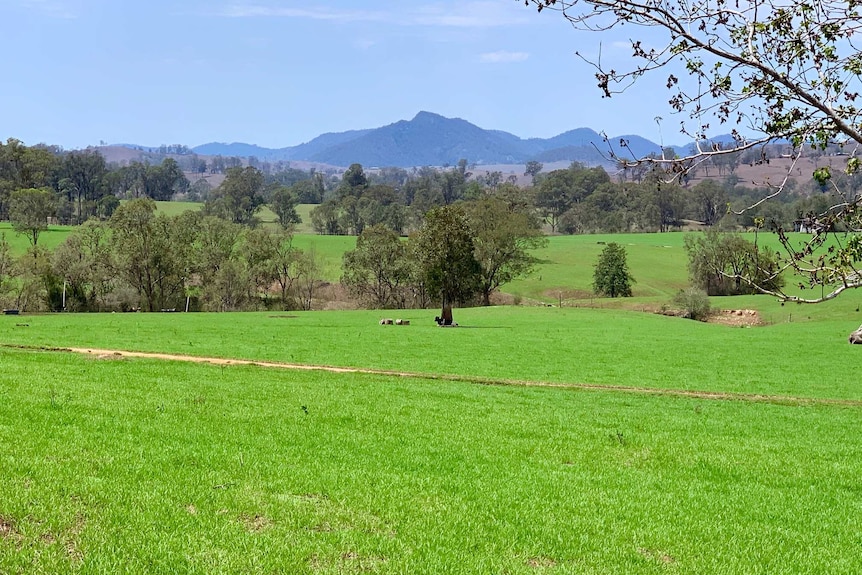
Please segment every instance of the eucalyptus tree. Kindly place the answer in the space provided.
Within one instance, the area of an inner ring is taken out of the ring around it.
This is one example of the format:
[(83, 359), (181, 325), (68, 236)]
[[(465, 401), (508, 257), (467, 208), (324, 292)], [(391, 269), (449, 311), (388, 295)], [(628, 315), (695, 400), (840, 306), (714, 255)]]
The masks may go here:
[(36, 246), (41, 233), (47, 229), (48, 223), (48, 218), (53, 216), (56, 210), (57, 198), (50, 188), (30, 188), (13, 191), (11, 195), (9, 209), (9, 216), (16, 232), (26, 235), (32, 246)]
[(382, 225), (378, 224), (367, 228), (358, 236), (355, 249), (347, 252), (343, 255), (342, 276), (341, 281), (353, 295), (375, 308), (404, 308), (407, 301), (407, 287), (412, 278), (412, 268), (406, 243), (399, 238), (398, 234)]
[(490, 296), (499, 287), (531, 272), (538, 261), (530, 252), (547, 244), (547, 240), (541, 232), (534, 218), (526, 212), (512, 211), (503, 199), (493, 197), (466, 204), (466, 213), (474, 246), (474, 257), (479, 267), (479, 289), (483, 305), (490, 306)]
[(481, 268), (474, 255), (475, 245), (468, 218), (462, 206), (456, 204), (432, 209), (425, 216), (422, 227), (411, 240), (413, 250), (418, 263), (420, 278), (431, 297), (441, 302), (444, 316), (454, 303), (464, 304), (474, 299), (481, 289)]
[(172, 220), (161, 213), (157, 215), (155, 202), (148, 198), (137, 198), (129, 201), (119, 207), (113, 214), (109, 222), (111, 232), (111, 241), (115, 257), (118, 275), (136, 290), (140, 298), (141, 305), (149, 311), (178, 307), (185, 295), (184, 290), (185, 275), (183, 263), (173, 256), (171, 230)]
[(264, 174), (255, 168), (251, 167), (232, 167), (227, 170), (227, 176), (220, 186), (213, 191), (205, 206), (205, 211), (209, 214), (217, 216), (233, 223), (253, 226), (257, 223), (256, 214), (265, 202), (263, 195), (265, 180)]

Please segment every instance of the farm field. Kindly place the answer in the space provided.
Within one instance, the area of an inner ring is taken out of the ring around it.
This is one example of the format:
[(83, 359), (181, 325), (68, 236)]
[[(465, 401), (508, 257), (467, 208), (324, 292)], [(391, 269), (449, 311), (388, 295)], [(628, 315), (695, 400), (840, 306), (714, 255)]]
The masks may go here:
[[(73, 347), (171, 353), (197, 356), (391, 370), (431, 376), (446, 375), (476, 378), (805, 397), (862, 400), (862, 392), (854, 372), (845, 368), (857, 361), (857, 349), (846, 344), (846, 337), (859, 323), (858, 301), (840, 298), (821, 307), (789, 307), (796, 315), (768, 327), (744, 328), (696, 322), (653, 314), (618, 310), (530, 307), (456, 309), (455, 318), (463, 327), (441, 331), (432, 321), (436, 310), (236, 313), (228, 314), (64, 314), (0, 317), (3, 343), (41, 347)], [(387, 316), (411, 320), (411, 326), (380, 326), (377, 320)]]
[[(162, 212), (169, 216), (174, 216), (190, 210), (201, 210), (204, 204), (201, 202), (156, 201), (158, 211)], [(296, 226), (297, 233), (304, 233), (313, 234), (314, 232), (311, 222), (310, 215), (311, 210), (317, 206), (313, 204), (299, 204), (296, 208), (297, 212), (302, 220), (302, 222)], [(278, 216), (266, 205), (261, 208), (257, 215), (258, 219), (265, 225), (274, 224), (278, 221)]]
[[(860, 540), (862, 448), (857, 440), (862, 394), (849, 366), (859, 359), (843, 339), (849, 328), (845, 310), (827, 309), (803, 322), (744, 329), (615, 310), (510, 307), (455, 311), (464, 328), (442, 329), (429, 325), (430, 310), (405, 312), (411, 326), (377, 326), (378, 312), (322, 312), (279, 314), (99, 314), (0, 317), (0, 544), (0, 573), (722, 573), (853, 573), (861, 570)], [(15, 345), (84, 346), (392, 369), (428, 374), (416, 377), (337, 373), (74, 354), (9, 347)], [(743, 394), (722, 400), (625, 390), (513, 385), (488, 379), (595, 384), (659, 390), (710, 390)]]
[[(75, 226), (50, 226), (44, 231), (39, 235), (38, 246), (52, 250), (65, 241), (66, 238)], [(0, 235), (9, 243), (12, 253), (18, 255), (25, 253), (30, 246), (27, 236), (17, 233), (9, 222), (0, 222)]]

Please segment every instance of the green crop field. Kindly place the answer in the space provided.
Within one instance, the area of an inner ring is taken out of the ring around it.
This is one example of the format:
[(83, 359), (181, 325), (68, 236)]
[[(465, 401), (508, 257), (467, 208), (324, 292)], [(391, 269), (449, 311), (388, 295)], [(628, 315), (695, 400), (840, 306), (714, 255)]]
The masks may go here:
[[(0, 573), (378, 573), (741, 574), (862, 572), (862, 445), (858, 440), (862, 393), (854, 368), (861, 352), (845, 336), (862, 322), (862, 292), (854, 291), (818, 306), (783, 305), (764, 295), (713, 299), (714, 308), (756, 310), (766, 325), (755, 327), (708, 324), (642, 312), (657, 308), (688, 283), (682, 233), (551, 237), (534, 274), (503, 288), (524, 301), (562, 302), (565, 307), (515, 306), (454, 310), (458, 329), (439, 329), (432, 320), (437, 310), (241, 313), (231, 314), (60, 314), (0, 316)], [(637, 297), (611, 301), (589, 297), (593, 266), (605, 244), (614, 241), (626, 247)], [(298, 234), (293, 245), (316, 255), (327, 281), (338, 281), (343, 253), (355, 246), (355, 237)], [(176, 359), (133, 358), (102, 351), (82, 356), (67, 348), (132, 351), (210, 358), (210, 365)], [(57, 246), (71, 228), (52, 227), (40, 237), (40, 245)], [(27, 250), (26, 238), (0, 224), (15, 254)], [(239, 364), (239, 360), (317, 366), (312, 370)], [(410, 326), (379, 326), (382, 317), (409, 319)], [(332, 366), (369, 372), (337, 373)]]
[[(106, 314), (0, 317), (0, 573), (720, 573), (855, 573), (861, 570), (862, 448), (857, 438), (862, 395), (852, 369), (859, 350), (846, 344), (843, 335), (859, 321), (851, 300), (840, 299), (791, 321), (745, 329), (617, 310), (519, 307), (455, 310), (460, 329), (440, 329), (430, 323), (431, 311), (403, 312), (411, 326), (378, 326), (379, 312), (324, 312), (257, 314)], [(244, 365), (201, 365), (175, 361), (82, 355), (14, 346), (78, 346), (398, 370), (415, 376), (291, 370)], [(682, 395), (679, 390), (736, 393), (728, 396)]]

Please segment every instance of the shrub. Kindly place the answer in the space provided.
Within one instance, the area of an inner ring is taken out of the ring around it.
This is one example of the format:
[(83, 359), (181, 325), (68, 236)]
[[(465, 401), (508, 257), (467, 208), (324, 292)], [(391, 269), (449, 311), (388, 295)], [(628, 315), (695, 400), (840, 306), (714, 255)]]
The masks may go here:
[(686, 318), (702, 321), (708, 317), (711, 308), (709, 298), (706, 292), (696, 288), (691, 287), (679, 291), (673, 299), (673, 303), (684, 310)]

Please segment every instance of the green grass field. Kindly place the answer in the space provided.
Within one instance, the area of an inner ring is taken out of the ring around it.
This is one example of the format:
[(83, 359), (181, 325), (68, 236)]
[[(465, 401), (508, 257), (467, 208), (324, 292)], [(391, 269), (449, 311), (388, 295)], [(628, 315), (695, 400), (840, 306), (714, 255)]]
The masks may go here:
[[(164, 213), (169, 216), (174, 216), (190, 210), (201, 210), (204, 204), (200, 202), (188, 202), (158, 201), (156, 203), (158, 211)], [(302, 222), (296, 226), (297, 233), (306, 233), (310, 234), (314, 233), (310, 217), (310, 212), (317, 205), (309, 204), (300, 204), (296, 208)], [(276, 214), (267, 206), (263, 206), (257, 214), (258, 219), (265, 225), (273, 224), (278, 221)]]
[[(846, 335), (862, 322), (862, 291), (816, 306), (782, 305), (764, 296), (713, 298), (714, 307), (757, 310), (768, 326), (739, 328), (638, 312), (656, 307), (687, 284), (682, 233), (634, 235), (551, 237), (535, 274), (504, 289), (527, 300), (564, 301), (565, 307), (516, 306), (454, 310), (458, 329), (440, 329), (431, 321), (437, 310), (199, 314), (59, 314), (0, 316), (0, 575), (24, 573), (595, 574), (849, 574), (862, 572), (862, 443), (858, 441), (862, 391), (855, 370), (861, 350), (846, 343)], [(593, 263), (610, 240), (627, 248), (637, 297), (621, 301), (589, 300)], [(399, 375), (352, 373), (72, 354), (71, 346), (403, 372)], [(355, 238), (297, 234), (294, 245), (317, 254), (327, 280), (338, 281), (342, 253), (355, 245)], [(48, 247), (61, 243), (70, 228), (51, 228), (39, 241)], [(0, 224), (17, 254), (27, 249), (26, 239)], [(409, 319), (411, 326), (380, 326), (382, 316)]]
[[(858, 351), (842, 341), (847, 325), (825, 313), (806, 322), (745, 330), (615, 310), (524, 308), (457, 310), (463, 329), (429, 327), (428, 312), (409, 312), (412, 326), (378, 326), (373, 312), (323, 312), (288, 314), (112, 314), (0, 317), (3, 344), (104, 347), (397, 369), (430, 374), (428, 378), (298, 371), (248, 366), (196, 365), (173, 361), (84, 357), (67, 353), (0, 347), (0, 572), (5, 573), (751, 573), (856, 573), (862, 568), (860, 531), (862, 452), (857, 436), (862, 396), (852, 370)], [(751, 395), (721, 400), (620, 391), (476, 384), (489, 378), (782, 395), (819, 400), (765, 400)], [(461, 374), (460, 382), (437, 378), (446, 373)]]
[[(29, 249), (31, 245), (27, 236), (17, 233), (9, 222), (0, 222), (0, 235), (4, 236), (10, 247), (13, 254), (20, 255), (24, 253)], [(72, 226), (49, 226), (49, 228), (40, 234), (38, 240), (38, 245), (45, 248), (52, 250), (65, 241), (66, 238), (74, 227)]]
[[(86, 347), (352, 367), (364, 367), (434, 375), (445, 374), (472, 377), (567, 383), (862, 400), (862, 391), (852, 370), (847, 369), (859, 352), (846, 344), (846, 335), (862, 321), (851, 300), (838, 300), (825, 307), (794, 308), (805, 314), (768, 327), (739, 328), (629, 311), (566, 308), (510, 307), (456, 310), (455, 318), (463, 328), (441, 331), (432, 321), (435, 310), (207, 314), (65, 314), (0, 317), (4, 343), (34, 346)], [(379, 326), (376, 320), (386, 316), (411, 320), (412, 326)], [(818, 357), (814, 371), (811, 357)]]

